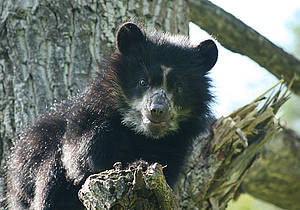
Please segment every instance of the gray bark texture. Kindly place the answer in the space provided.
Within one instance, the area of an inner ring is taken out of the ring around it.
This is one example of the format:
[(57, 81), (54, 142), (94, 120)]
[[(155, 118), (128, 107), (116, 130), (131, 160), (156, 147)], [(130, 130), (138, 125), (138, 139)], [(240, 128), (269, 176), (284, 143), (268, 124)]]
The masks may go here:
[[(126, 1), (62, 0), (1, 0), (0, 5), (0, 139), (1, 171), (6, 170), (3, 166), (13, 138), (25, 127), (33, 123), (34, 119), (51, 105), (73, 96), (82, 90), (98, 69), (99, 62), (112, 52), (115, 32), (120, 24), (129, 20), (136, 20), (142, 23), (147, 28), (158, 28), (168, 32), (175, 33), (187, 34), (190, 14), (187, 1), (183, 0), (166, 1), (156, 0)], [(277, 132), (277, 124), (274, 116), (280, 106), (287, 98), (278, 96), (268, 99), (264, 106), (257, 108), (261, 98), (226, 117), (219, 119), (211, 129), (213, 131), (196, 144), (187, 161), (186, 169), (182, 173), (181, 178), (171, 193), (162, 177), (151, 173), (141, 175), (138, 168), (123, 172), (117, 168), (89, 178), (79, 195), (88, 209), (95, 209), (103, 197), (99, 198), (99, 193), (93, 194), (89, 189), (95, 192), (102, 192), (108, 187), (106, 191), (110, 194), (116, 186), (121, 186), (114, 192), (119, 193), (123, 184), (114, 182), (116, 173), (122, 173), (131, 187), (123, 188), (125, 197), (107, 195), (116, 200), (110, 200), (110, 207), (117, 209), (127, 208), (133, 204), (150, 206), (154, 208), (158, 206), (162, 209), (224, 209), (237, 190), (248, 173), (257, 166), (252, 167), (260, 150)], [(285, 54), (276, 55), (269, 63), (276, 62), (276, 66), (290, 61), (290, 56)], [(244, 188), (250, 192), (252, 182), (250, 174)], [(159, 181), (157, 186), (147, 184), (147, 177)], [(192, 10), (191, 17), (195, 19), (193, 1), (189, 2)], [(201, 11), (200, 15), (209, 18), (211, 13)], [(294, 74), (289, 74), (286, 78), (289, 82)], [(295, 177), (299, 175), (299, 170), (295, 166), (292, 172), (298, 171)], [(231, 48), (223, 43), (223, 39), (216, 38), (226, 47)], [(295, 77), (295, 83), (299, 84), (299, 77)], [(239, 29), (238, 25), (230, 30), (235, 31)], [(230, 35), (224, 29), (224, 37)], [(297, 93), (295, 84), (291, 89)], [(197, 2), (206, 5), (207, 1), (201, 1)], [(211, 21), (205, 21), (204, 25), (209, 25)], [(291, 62), (291, 70), (296, 64)], [(226, 25), (231, 22), (222, 23), (218, 25)], [(242, 45), (246, 48), (253, 45)], [(104, 188), (96, 189), (103, 184)], [(265, 59), (265, 53), (260, 56)], [(295, 69), (295, 74), (300, 73)], [(223, 31), (217, 32), (222, 35)], [(202, 25), (194, 19), (197, 24)]]
[(46, 110), (50, 105), (75, 95), (82, 90), (98, 69), (98, 65), (104, 57), (112, 53), (116, 29), (124, 22), (135, 19), (139, 21), (148, 28), (160, 28), (166, 32), (188, 34), (188, 8), (185, 1), (181, 0), (171, 1), (105, 1), (101, 0), (97, 1), (41, 0), (32, 1), (28, 0), (18, 0), (14, 1), (4, 0), (0, 2), (1, 17), (0, 28), (0, 111), (0, 140), (2, 147), (0, 154), (1, 159), (6, 156), (14, 136), (19, 133), (22, 128), (33, 123), (38, 114)]
[(163, 174), (163, 167), (159, 164), (155, 163), (149, 167), (144, 173), (141, 168), (132, 168), (125, 170), (121, 170), (117, 167), (114, 169), (105, 171), (99, 174), (91, 175), (86, 181), (79, 192), (79, 197), (87, 209), (143, 209), (147, 210), (166, 209), (170, 210), (177, 208), (175, 195), (172, 190), (168, 185)]
[(9, 153), (13, 138), (25, 127), (31, 125), (39, 114), (45, 111), (50, 106), (74, 95), (83, 90), (87, 83), (98, 70), (98, 66), (102, 59), (110, 55), (114, 47), (115, 32), (122, 23), (132, 20), (136, 21), (150, 29), (156, 28), (176, 34), (188, 34), (189, 13), (186, 1), (182, 0), (143, 0), (139, 1), (131, 0), (121, 1), (89, 0), (85, 1), (77, 0), (0, 0), (0, 146), (1, 174), (5, 171), (5, 159)]

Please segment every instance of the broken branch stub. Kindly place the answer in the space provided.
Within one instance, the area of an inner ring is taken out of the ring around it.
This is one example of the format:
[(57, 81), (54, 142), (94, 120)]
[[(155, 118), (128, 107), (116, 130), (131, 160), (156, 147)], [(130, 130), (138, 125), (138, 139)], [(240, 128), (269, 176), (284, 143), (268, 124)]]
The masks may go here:
[(163, 168), (160, 164), (156, 163), (149, 166), (147, 170), (143, 171), (139, 166), (134, 167), (124, 170), (118, 168), (109, 170), (90, 176), (86, 181), (79, 192), (79, 197), (86, 208), (90, 210), (103, 209), (109, 209), (113, 210), (118, 209), (146, 209), (153, 210), (155, 209), (170, 210), (175, 208), (175, 198), (172, 190), (167, 184), (163, 174)]
[[(279, 132), (279, 128), (276, 120), (275, 115), (279, 108), (288, 98), (288, 91), (284, 91), (282, 85), (283, 81), (280, 82), (251, 103), (239, 109), (226, 117), (222, 117), (213, 124), (211, 130), (213, 131), (208, 136), (201, 139), (201, 141), (195, 141), (193, 149), (188, 159), (186, 168), (182, 173), (179, 181), (174, 190), (177, 196), (180, 209), (193, 209), (197, 206), (197, 209), (225, 209), (229, 201), (234, 197), (235, 193), (248, 172), (254, 164), (261, 148)], [(268, 95), (277, 85), (281, 85), (274, 94)]]

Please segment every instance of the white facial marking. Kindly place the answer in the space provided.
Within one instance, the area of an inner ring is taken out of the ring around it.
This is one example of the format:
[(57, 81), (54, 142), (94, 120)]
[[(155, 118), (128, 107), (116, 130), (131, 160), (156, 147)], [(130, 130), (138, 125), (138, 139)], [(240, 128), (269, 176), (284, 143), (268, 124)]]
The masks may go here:
[[(177, 118), (185, 113), (181, 113), (179, 108), (174, 105), (173, 98), (173, 93), (167, 90), (167, 77), (169, 73), (173, 70), (171, 67), (167, 67), (163, 65), (161, 65), (162, 74), (163, 78), (162, 83), (160, 87), (150, 87), (144, 92), (142, 96), (129, 100), (130, 99), (125, 99), (129, 107), (119, 109), (122, 116), (122, 123), (126, 126), (130, 128), (138, 134), (143, 134), (148, 137), (155, 138), (153, 139), (158, 139), (170, 133), (175, 132), (179, 129), (179, 125), (180, 119)], [(148, 100), (154, 93), (158, 91), (163, 91), (164, 91), (168, 100), (169, 104), (169, 119), (165, 122), (158, 124), (154, 125), (152, 121), (148, 118), (147, 113), (147, 107), (149, 104)], [(161, 128), (153, 128), (156, 126), (161, 126)], [(155, 133), (156, 130), (159, 133)]]
[(161, 65), (161, 69), (163, 70), (163, 79), (162, 88), (166, 90), (167, 90), (167, 76), (172, 69), (171, 67), (167, 67), (163, 65)]

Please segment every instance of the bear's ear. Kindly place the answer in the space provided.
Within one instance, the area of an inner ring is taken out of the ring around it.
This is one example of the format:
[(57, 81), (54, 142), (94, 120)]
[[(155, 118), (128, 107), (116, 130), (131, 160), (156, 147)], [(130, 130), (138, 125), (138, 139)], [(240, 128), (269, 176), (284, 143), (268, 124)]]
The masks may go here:
[(212, 40), (206, 40), (202, 42), (201, 42), (196, 48), (198, 55), (200, 55), (201, 63), (204, 67), (206, 71), (209, 71), (215, 64), (217, 60), (218, 56), (218, 50), (216, 45), (214, 41)]
[(137, 55), (141, 49), (141, 45), (144, 41), (145, 40), (145, 36), (139, 27), (135, 24), (131, 22), (127, 22), (122, 25), (118, 30), (116, 34), (116, 47), (122, 54), (127, 55)]

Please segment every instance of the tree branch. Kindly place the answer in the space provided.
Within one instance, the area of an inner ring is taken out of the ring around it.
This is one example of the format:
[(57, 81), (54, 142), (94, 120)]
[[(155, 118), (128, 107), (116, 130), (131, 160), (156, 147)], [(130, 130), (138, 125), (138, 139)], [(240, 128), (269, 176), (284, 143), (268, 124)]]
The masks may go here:
[(132, 167), (126, 170), (121, 170), (117, 167), (114, 169), (109, 170), (90, 176), (86, 181), (79, 193), (79, 197), (87, 209), (143, 209), (152, 210), (159, 209), (170, 210), (175, 208), (175, 197), (171, 188), (167, 184), (163, 174), (163, 167), (159, 164), (156, 163), (148, 167), (148, 168), (144, 173), (141, 167), (138, 166)]
[(279, 79), (283, 77), (286, 82), (290, 82), (295, 76), (295, 81), (291, 89), (295, 94), (300, 95), (300, 61), (293, 56), (274, 44), (266, 38), (238, 19), (217, 6), (206, 0), (190, 0), (189, 2), (191, 17), (191, 21), (198, 25), (203, 29), (214, 36), (224, 47), (234, 52), (247, 56), (252, 59), (260, 65), (265, 68)]
[(258, 97), (255, 101), (239, 109), (227, 117), (220, 118), (213, 126), (214, 133), (198, 142), (197, 140), (190, 157), (187, 161), (189, 165), (183, 173), (180, 181), (177, 186), (176, 191), (178, 195), (181, 195), (179, 203), (182, 209), (193, 209), (194, 205), (202, 209), (225, 209), (229, 200), (231, 200), (248, 172), (256, 160), (256, 158), (264, 144), (273, 138), (278, 131), (275, 119), (275, 115), (279, 108), (288, 98), (284, 94), (280, 97), (281, 87), (275, 95), (268, 98), (262, 96)]
[(299, 169), (300, 161), (300, 138), (294, 131), (284, 128), (283, 128), (281, 133), (274, 138), (271, 142), (266, 144), (262, 153), (259, 159), (252, 169), (248, 173), (242, 185), (243, 189), (247, 192), (263, 200), (267, 201), (285, 209), (299, 209), (300, 203), (300, 173)]

